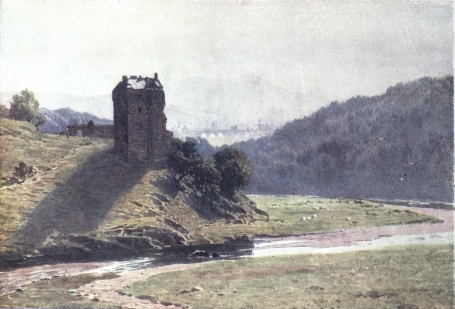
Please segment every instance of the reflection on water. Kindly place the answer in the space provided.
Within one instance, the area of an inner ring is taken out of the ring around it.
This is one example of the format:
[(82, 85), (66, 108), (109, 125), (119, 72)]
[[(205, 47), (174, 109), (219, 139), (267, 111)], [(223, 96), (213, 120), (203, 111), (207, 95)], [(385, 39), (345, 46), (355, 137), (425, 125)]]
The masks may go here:
[(299, 254), (339, 253), (365, 249), (372, 249), (383, 248), (388, 246), (401, 245), (428, 244), (434, 244), (453, 243), (454, 239), (454, 235), (450, 232), (442, 233), (423, 235), (400, 235), (388, 237), (383, 237), (367, 241), (359, 241), (349, 246), (327, 247), (318, 247), (306, 246), (305, 240), (282, 240), (276, 241), (263, 239), (259, 239), (255, 241), (253, 252), (254, 257)]
[(116, 272), (116, 273), (149, 268), (178, 263), (193, 263), (251, 257), (270, 257), (282, 255), (303, 254), (323, 254), (348, 252), (357, 250), (374, 249), (384, 248), (389, 246), (423, 244), (438, 244), (453, 243), (455, 235), (451, 232), (440, 233), (421, 235), (399, 235), (388, 237), (380, 237), (376, 239), (367, 241), (358, 241), (353, 244), (345, 246), (327, 247), (319, 247), (309, 246), (305, 239), (296, 240), (294, 239), (290, 240), (258, 239), (254, 240), (254, 249), (240, 249), (230, 253), (220, 254), (220, 258), (190, 258), (186, 257), (179, 259), (171, 259), (164, 263), (160, 257), (148, 257), (123, 261), (109, 262), (105, 265), (98, 268), (86, 271), (88, 273), (95, 273), (99, 274), (103, 273)]
[(113, 272), (121, 272), (147, 268), (153, 267), (157, 266), (152, 262), (156, 259), (152, 257), (146, 257), (148, 258), (143, 258), (124, 261), (111, 262), (104, 266), (90, 270), (89, 270), (84, 273), (95, 273), (99, 274)]

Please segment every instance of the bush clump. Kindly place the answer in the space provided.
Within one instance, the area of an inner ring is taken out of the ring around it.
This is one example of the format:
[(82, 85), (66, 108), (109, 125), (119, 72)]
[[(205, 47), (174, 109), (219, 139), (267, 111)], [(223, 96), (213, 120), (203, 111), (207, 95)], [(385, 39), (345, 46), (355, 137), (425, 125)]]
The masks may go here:
[(19, 179), (19, 183), (20, 183), (24, 182), (27, 177), (29, 177), (33, 176), (36, 172), (36, 171), (32, 165), (28, 166), (27, 165), (25, 162), (21, 161), (20, 161), (18, 166), (14, 168), (13, 176)]
[(174, 173), (173, 177), (176, 185), (180, 185), (183, 179), (189, 179), (200, 197), (205, 204), (211, 206), (220, 206), (219, 202), (222, 197), (229, 199), (234, 197), (236, 192), (242, 190), (249, 182), (253, 173), (253, 168), (245, 153), (238, 149), (231, 147), (226, 147), (216, 153), (211, 157), (204, 158), (197, 152), (196, 143), (192, 140), (183, 141), (179, 139), (173, 139), (173, 149), (168, 158), (168, 166)]

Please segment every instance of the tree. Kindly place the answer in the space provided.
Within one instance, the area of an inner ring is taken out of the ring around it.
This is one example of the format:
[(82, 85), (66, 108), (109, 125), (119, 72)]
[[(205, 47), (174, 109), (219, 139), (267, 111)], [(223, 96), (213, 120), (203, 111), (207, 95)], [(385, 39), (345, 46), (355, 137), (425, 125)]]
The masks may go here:
[(0, 118), (8, 118), (9, 116), (9, 109), (5, 106), (0, 103)]
[(200, 163), (194, 166), (193, 173), (193, 182), (195, 187), (201, 194), (203, 200), (211, 204), (220, 200), (220, 187), (221, 175), (214, 162), (211, 158), (205, 158), (201, 160), (200, 159)]
[(9, 115), (11, 119), (26, 121), (31, 123), (35, 126), (38, 131), (39, 126), (45, 123), (46, 119), (44, 115), (38, 113), (39, 106), (39, 102), (37, 101), (33, 92), (25, 88), (20, 95), (14, 95), (11, 104)]
[(236, 190), (241, 189), (249, 183), (253, 173), (253, 169), (251, 164), (248, 159), (247, 155), (239, 149), (231, 147), (227, 147), (222, 150), (214, 154), (215, 165), (221, 175), (220, 189), (223, 194), (229, 196), (233, 196)]
[(194, 167), (203, 160), (197, 152), (196, 147), (196, 143), (192, 141), (188, 141), (184, 142), (179, 139), (175, 138), (172, 141), (172, 145), (173, 151), (169, 154), (167, 163), (169, 168), (174, 171), (174, 179), (177, 184), (185, 177), (193, 174)]
[(32, 119), (30, 122), (35, 126), (38, 131), (38, 127), (42, 125), (46, 122), (47, 119), (46, 118), (43, 114), (37, 113)]

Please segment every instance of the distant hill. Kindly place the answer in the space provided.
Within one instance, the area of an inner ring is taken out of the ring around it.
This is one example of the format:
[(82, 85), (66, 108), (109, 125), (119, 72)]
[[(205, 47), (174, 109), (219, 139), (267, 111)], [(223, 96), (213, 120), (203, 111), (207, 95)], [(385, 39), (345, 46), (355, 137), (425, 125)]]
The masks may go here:
[(113, 124), (113, 120), (102, 118), (96, 117), (96, 116), (86, 112), (82, 113), (74, 111), (69, 108), (63, 108), (55, 110), (51, 110), (44, 108), (40, 108), (39, 112), (45, 115), (47, 119), (46, 123), (40, 127), (40, 131), (44, 133), (58, 133), (65, 129), (69, 124), (87, 124), (91, 120), (97, 125)]
[(433, 78), (425, 77), (405, 84), (401, 83), (387, 89), (384, 94), (372, 97), (356, 96), (343, 103), (334, 102), (310, 116), (287, 124), (271, 136), (234, 145), (246, 152), (255, 165), (255, 175), (248, 189), (250, 193), (297, 194), (357, 197), (453, 201), (453, 160), (454, 156), (453, 97), (453, 76), (441, 78)]

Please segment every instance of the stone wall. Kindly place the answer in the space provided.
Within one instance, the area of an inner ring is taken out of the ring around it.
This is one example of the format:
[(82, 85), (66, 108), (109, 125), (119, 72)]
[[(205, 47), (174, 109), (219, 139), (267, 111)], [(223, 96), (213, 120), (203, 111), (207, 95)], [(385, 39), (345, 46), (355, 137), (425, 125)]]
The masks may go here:
[(83, 136), (85, 137), (106, 138), (114, 138), (114, 126), (112, 125), (96, 125), (92, 126), (82, 125), (68, 125), (69, 135), (72, 136), (77, 136), (77, 131), (81, 131)]

